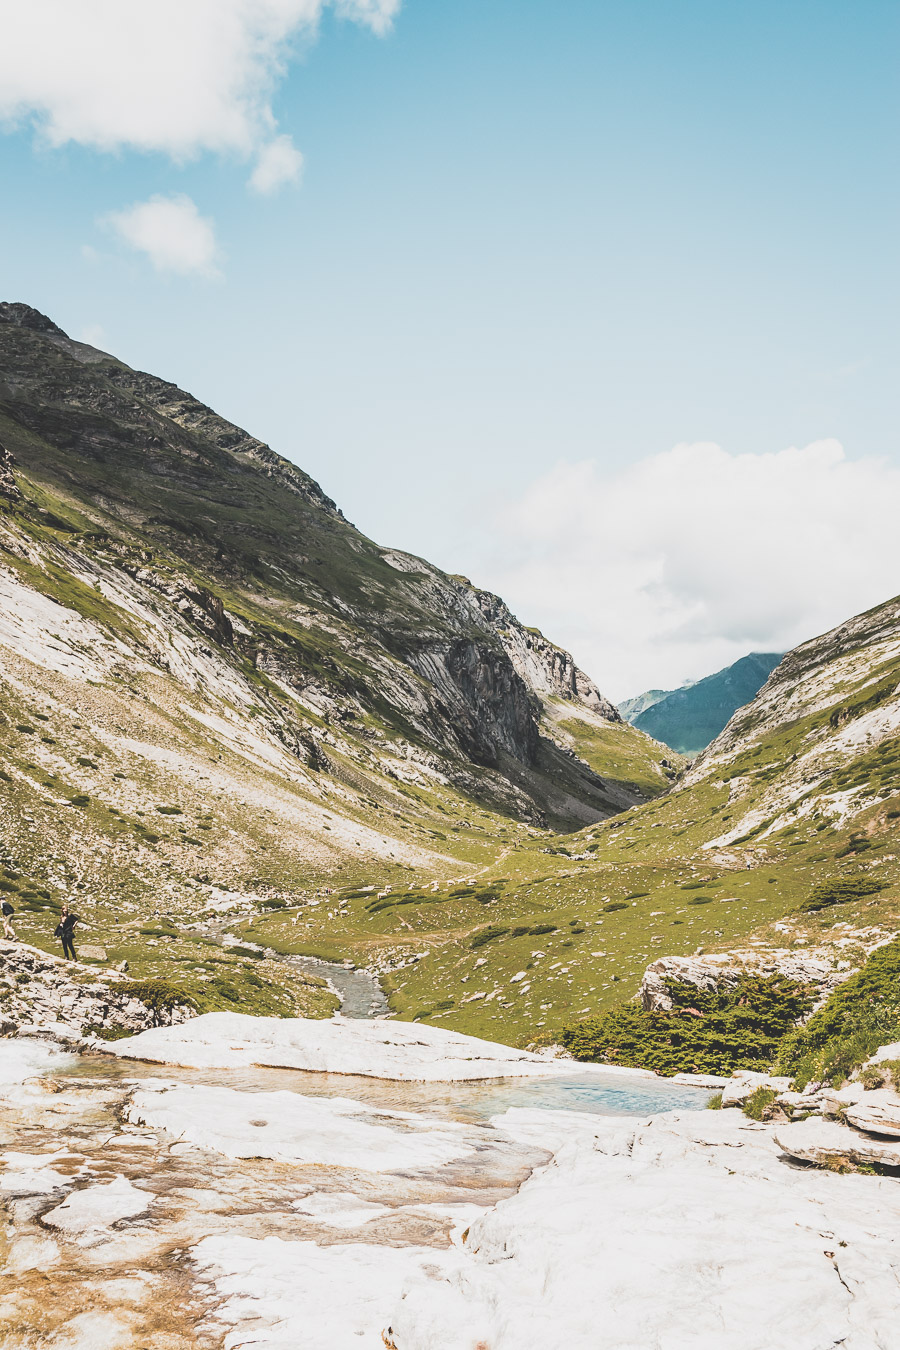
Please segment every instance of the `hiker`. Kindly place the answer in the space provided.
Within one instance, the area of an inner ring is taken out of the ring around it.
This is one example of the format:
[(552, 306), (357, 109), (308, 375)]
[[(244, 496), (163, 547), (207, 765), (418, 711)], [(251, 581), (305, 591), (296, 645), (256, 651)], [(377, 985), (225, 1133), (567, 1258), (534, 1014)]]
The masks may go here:
[(64, 957), (71, 960), (77, 959), (73, 943), (73, 933), (75, 925), (81, 921), (79, 917), (69, 913), (68, 905), (64, 905), (61, 912), (60, 921), (54, 932), (54, 936), (59, 937), (62, 941)]
[(2, 910), (3, 936), (10, 940), (16, 940), (16, 935), (11, 922), (11, 918), (15, 911), (13, 907), (8, 900), (4, 899), (1, 906)]

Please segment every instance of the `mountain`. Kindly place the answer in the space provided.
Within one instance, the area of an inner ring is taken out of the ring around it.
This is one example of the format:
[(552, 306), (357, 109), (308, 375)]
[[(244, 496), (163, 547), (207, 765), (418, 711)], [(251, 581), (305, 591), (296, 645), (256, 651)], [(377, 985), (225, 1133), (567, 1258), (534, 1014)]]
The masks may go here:
[[(637, 715), (638, 715), (668, 696), (672, 691), (661, 689), (651, 689), (641, 694), (625, 700), (618, 704), (617, 708), (621, 716), (632, 725)], [(690, 687), (690, 683), (682, 685), (682, 689)]]
[(650, 691), (618, 706), (620, 713), (633, 725), (680, 753), (693, 755), (704, 749), (723, 729), (735, 711), (753, 698), (782, 658), (780, 654), (752, 653), (723, 670), (674, 691)]
[[(664, 795), (576, 833), (522, 837), (471, 877), (428, 893), (412, 885), (381, 898), (351, 898), (327, 927), (314, 917), (301, 921), (315, 949), (362, 959), (377, 940), (392, 1005), (402, 1015), (518, 1043), (559, 1037), (567, 1027), (623, 1005), (643, 986), (649, 990), (676, 971), (714, 987), (722, 971), (791, 972), (824, 990), (900, 931), (900, 598), (854, 619), (788, 654), (756, 697)], [(253, 920), (244, 931), (256, 940), (279, 944), (289, 931), (286, 919), (276, 915)]]
[[(500, 599), (405, 552), (380, 547), (356, 530), (310, 476), (179, 388), (68, 337), (52, 320), (23, 304), (0, 305), (0, 719), (4, 735), (3, 804), (9, 888), (38, 936), (51, 906), (72, 895), (118, 955), (157, 974), (178, 947), (160, 932), (140, 933), (141, 917), (175, 914), (182, 929), (216, 904), (277, 904), (335, 881), (383, 883), (411, 871), (430, 876), (484, 865), (497, 844), (538, 829), (583, 827), (666, 789), (672, 773), (663, 749), (627, 725), (567, 653), (517, 621)], [(114, 942), (110, 923), (133, 923), (128, 942)]]
[(900, 928), (900, 600), (891, 601), (792, 651), (684, 774), (675, 755), (623, 721), (566, 653), (516, 620), (501, 600), (408, 554), (378, 546), (353, 527), (308, 475), (177, 388), (70, 339), (34, 309), (0, 307), (0, 890), (12, 900), (19, 937), (48, 951), (60, 901), (70, 899), (85, 922), (82, 950), (96, 966), (127, 964), (136, 980), (166, 980), (202, 1006), (328, 1014), (335, 1000), (297, 956), (350, 961), (379, 973), (394, 1015), (519, 1043), (559, 1037), (567, 1027), (627, 1001), (658, 962), (719, 960), (776, 964), (808, 955), (816, 969), (849, 970)]

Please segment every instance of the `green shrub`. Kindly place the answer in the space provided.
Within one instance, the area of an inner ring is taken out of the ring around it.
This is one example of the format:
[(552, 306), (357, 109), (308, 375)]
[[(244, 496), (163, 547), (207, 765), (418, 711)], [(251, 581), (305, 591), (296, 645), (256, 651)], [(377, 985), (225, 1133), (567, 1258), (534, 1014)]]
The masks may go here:
[(118, 987), (121, 992), (144, 1003), (152, 1011), (154, 1024), (159, 1026), (162, 1014), (180, 1006), (197, 1007), (195, 1001), (180, 988), (163, 979), (149, 979), (138, 981), (132, 981)]
[(711, 1096), (707, 1104), (707, 1109), (714, 1110), (722, 1110), (723, 1093), (720, 1091)]
[(702, 895), (698, 896), (694, 896), (689, 899), (687, 903), (694, 905), (705, 905), (713, 902), (714, 897)]
[(797, 908), (799, 913), (814, 913), (834, 905), (847, 903), (877, 893), (886, 888), (886, 883), (867, 877), (837, 877), (814, 886), (808, 899)]
[(510, 931), (507, 927), (492, 925), (475, 933), (471, 939), (470, 944), (470, 949), (475, 949), (503, 936)]
[(608, 913), (622, 910), (629, 907), (628, 903), (624, 901), (614, 901), (603, 906), (603, 912)]
[(646, 1011), (634, 1002), (563, 1029), (560, 1039), (576, 1058), (651, 1069), (667, 1076), (680, 1071), (727, 1075), (737, 1069), (768, 1069), (773, 1063), (782, 1037), (812, 1007), (812, 992), (805, 986), (781, 976), (743, 976), (732, 985), (706, 991), (684, 981), (665, 981), (674, 1006), (670, 1012)]
[(884, 1087), (892, 1087), (896, 1090), (900, 1090), (900, 1059), (893, 1059), (880, 1061), (863, 1069), (858, 1076), (866, 1089), (876, 1089)]
[(548, 934), (557, 931), (557, 927), (555, 925), (547, 924), (536, 924), (529, 929), (530, 935), (537, 936)]
[(183, 813), (181, 808), (176, 806), (161, 805), (157, 805), (155, 809), (158, 813), (171, 816), (182, 815)]
[(900, 1040), (900, 943), (898, 939), (872, 952), (862, 968), (839, 986), (805, 1026), (787, 1035), (779, 1053), (781, 1071), (794, 1077), (796, 1085), (801, 1088), (811, 1081), (842, 1082), (855, 1069), (861, 1066), (880, 1046)]
[(116, 1024), (86, 1024), (82, 1026), (82, 1036), (93, 1036), (104, 1040), (111, 1041), (130, 1036), (134, 1034), (132, 1029)]
[(742, 1109), (745, 1115), (754, 1120), (761, 1121), (768, 1119), (771, 1113), (769, 1108), (773, 1105), (778, 1095), (777, 1091), (763, 1086), (758, 1086), (743, 1103)]

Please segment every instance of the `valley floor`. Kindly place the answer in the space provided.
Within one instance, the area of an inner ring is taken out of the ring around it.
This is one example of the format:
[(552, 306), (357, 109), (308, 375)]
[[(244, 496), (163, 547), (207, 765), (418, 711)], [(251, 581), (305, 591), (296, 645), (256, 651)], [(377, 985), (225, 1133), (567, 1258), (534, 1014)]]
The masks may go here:
[[(520, 1096), (567, 1071), (558, 1063), (439, 1031), (396, 1023), (293, 1021), (214, 1014), (112, 1044), (113, 1054), (72, 1054), (45, 1040), (23, 1037), (0, 1041), (1, 1189), (10, 1220), (1, 1241), (0, 1340), (10, 1350), (46, 1345), (62, 1350), (286, 1349), (305, 1344), (336, 1350), (694, 1350), (823, 1350), (897, 1350), (896, 1295), (900, 1273), (900, 1192), (895, 1178), (831, 1173), (791, 1162), (777, 1144), (777, 1129), (733, 1111), (685, 1110), (675, 1088), (638, 1071), (630, 1074), (627, 1114), (512, 1106), (476, 1123), (459, 1107), (465, 1093), (505, 1090), (516, 1074)], [(258, 1066), (261, 1062), (384, 1074), (377, 1080)], [(624, 1074), (597, 1067), (596, 1081), (621, 1081)], [(480, 1088), (439, 1082), (464, 1077), (482, 1081)]]

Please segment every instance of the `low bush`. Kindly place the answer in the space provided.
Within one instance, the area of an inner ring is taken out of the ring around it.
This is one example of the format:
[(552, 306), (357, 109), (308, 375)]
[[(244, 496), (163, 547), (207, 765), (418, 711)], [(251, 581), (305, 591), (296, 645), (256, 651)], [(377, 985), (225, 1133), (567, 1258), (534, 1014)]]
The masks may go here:
[(813, 1015), (806, 1025), (786, 1036), (779, 1053), (781, 1071), (794, 1077), (797, 1087), (801, 1088), (811, 1081), (840, 1083), (860, 1066), (882, 1045), (900, 1041), (900, 938), (871, 953), (864, 966), (836, 989), (822, 1008)]
[(93, 1036), (107, 1041), (111, 1041), (124, 1038), (134, 1034), (133, 1029), (115, 1024), (86, 1024), (82, 1026), (82, 1036)]
[(121, 992), (144, 1003), (153, 1013), (155, 1025), (160, 1025), (162, 1015), (181, 1005), (196, 1008), (196, 1003), (183, 989), (162, 979), (147, 979), (139, 981), (131, 981), (119, 987)]
[(876, 1089), (886, 1087), (900, 1091), (900, 1059), (885, 1059), (863, 1069), (859, 1075), (860, 1080), (867, 1089)]
[(758, 1086), (743, 1103), (742, 1109), (745, 1115), (756, 1121), (762, 1121), (770, 1118), (772, 1107), (778, 1095), (776, 1090), (762, 1086)]
[(470, 949), (475, 949), (503, 936), (510, 931), (507, 927), (492, 925), (475, 933), (471, 939), (470, 944)]
[(814, 886), (808, 899), (797, 908), (800, 913), (814, 913), (832, 906), (846, 903), (877, 893), (886, 888), (886, 883), (867, 877), (837, 877)]
[(812, 1006), (812, 990), (783, 976), (744, 976), (732, 985), (706, 991), (686, 982), (668, 980), (665, 985), (674, 1005), (670, 1012), (646, 1011), (634, 1002), (596, 1017), (564, 1028), (559, 1039), (575, 1058), (651, 1069), (667, 1076), (679, 1072), (728, 1074), (737, 1069), (765, 1070), (773, 1064), (782, 1038)]

